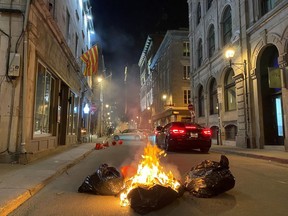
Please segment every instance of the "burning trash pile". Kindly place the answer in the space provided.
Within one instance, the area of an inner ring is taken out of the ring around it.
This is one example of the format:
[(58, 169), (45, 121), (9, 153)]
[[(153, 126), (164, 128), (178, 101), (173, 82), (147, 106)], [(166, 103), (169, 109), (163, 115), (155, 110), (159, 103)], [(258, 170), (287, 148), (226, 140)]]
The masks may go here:
[(205, 198), (212, 197), (229, 190), (233, 188), (235, 184), (235, 179), (229, 169), (229, 159), (222, 154), (220, 162), (206, 160), (194, 167), (187, 173), (183, 184), (175, 178), (171, 171), (165, 172), (163, 167), (160, 164), (160, 158), (166, 156), (165, 152), (154, 145), (148, 143), (144, 150), (144, 154), (142, 155), (142, 159), (138, 164), (138, 168), (134, 169), (130, 166), (130, 172), (128, 176), (129, 166), (123, 167), (120, 173), (115, 167), (110, 167), (106, 164), (102, 164), (95, 173), (87, 177), (79, 188), (77, 192), (86, 193), (90, 193), (100, 195), (120, 195), (120, 206), (130, 206), (136, 212), (142, 215), (164, 207), (183, 195), (186, 190), (194, 196)]
[(159, 162), (159, 158), (164, 155), (164, 151), (160, 150), (157, 146), (153, 146), (148, 143), (147, 147), (144, 150), (144, 154), (138, 166), (137, 173), (129, 179), (125, 181), (124, 189), (120, 195), (121, 206), (125, 206), (129, 205), (137, 212), (141, 214), (147, 213), (153, 210), (159, 209), (163, 207), (172, 202), (183, 194), (184, 190), (180, 182), (175, 179), (171, 171), (167, 173), (164, 172), (162, 167)]

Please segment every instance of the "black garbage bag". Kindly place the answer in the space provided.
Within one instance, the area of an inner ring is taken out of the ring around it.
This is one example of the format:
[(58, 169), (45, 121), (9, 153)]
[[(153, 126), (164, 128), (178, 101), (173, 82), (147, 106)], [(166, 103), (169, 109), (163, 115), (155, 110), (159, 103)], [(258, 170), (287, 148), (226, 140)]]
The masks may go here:
[(130, 200), (130, 207), (136, 212), (142, 215), (146, 214), (152, 211), (162, 208), (167, 205), (173, 202), (174, 200), (183, 195), (184, 188), (183, 186), (179, 188), (179, 192), (177, 192), (169, 187), (165, 187), (160, 185), (156, 185), (154, 186), (149, 188), (143, 187), (138, 187), (131, 190), (128, 195), (128, 199)]
[(221, 158), (220, 162), (210, 161), (212, 160), (206, 160), (194, 167), (187, 173), (186, 178), (184, 184), (185, 189), (195, 196), (198, 197), (205, 198), (212, 197), (225, 192), (235, 187), (235, 179), (229, 169), (229, 161), (227, 157), (221, 154)]
[(106, 164), (101, 164), (97, 171), (91, 175), (87, 176), (82, 184), (78, 189), (78, 192), (83, 193), (90, 193), (98, 195), (118, 195), (121, 190), (123, 189), (124, 185), (124, 179), (116, 168), (112, 167), (110, 167)]

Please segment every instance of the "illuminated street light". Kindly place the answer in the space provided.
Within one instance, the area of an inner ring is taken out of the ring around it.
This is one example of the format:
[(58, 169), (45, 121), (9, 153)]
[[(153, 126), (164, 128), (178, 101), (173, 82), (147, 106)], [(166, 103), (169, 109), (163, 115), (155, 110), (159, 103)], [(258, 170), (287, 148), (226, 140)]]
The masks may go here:
[(97, 79), (98, 83), (102, 82), (103, 78), (102, 80), (102, 77), (98, 77)]
[(85, 114), (88, 114), (90, 110), (90, 109), (87, 103), (86, 103), (83, 111), (84, 111)]

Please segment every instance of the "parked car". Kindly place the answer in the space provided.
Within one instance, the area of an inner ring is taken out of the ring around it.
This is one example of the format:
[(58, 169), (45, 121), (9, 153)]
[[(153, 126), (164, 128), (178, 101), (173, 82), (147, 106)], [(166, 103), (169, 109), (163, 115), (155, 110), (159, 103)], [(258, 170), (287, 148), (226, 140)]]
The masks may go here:
[(179, 149), (200, 149), (200, 151), (206, 153), (210, 150), (211, 144), (211, 137), (212, 133), (210, 128), (205, 128), (198, 124), (189, 122), (171, 122), (163, 127), (158, 127), (156, 137), (156, 145), (160, 148), (164, 149), (168, 151)]
[(137, 129), (126, 129), (118, 133), (115, 133), (112, 135), (114, 139), (115, 140), (117, 141), (121, 139), (122, 140), (142, 140), (147, 139), (147, 136), (141, 131)]

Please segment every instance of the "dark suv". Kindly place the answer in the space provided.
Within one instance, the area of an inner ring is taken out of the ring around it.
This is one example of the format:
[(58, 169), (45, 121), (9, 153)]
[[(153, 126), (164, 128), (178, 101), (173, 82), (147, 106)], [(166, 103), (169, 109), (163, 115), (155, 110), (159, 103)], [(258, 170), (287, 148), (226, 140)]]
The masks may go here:
[(207, 153), (211, 146), (211, 137), (212, 133), (210, 128), (205, 128), (198, 124), (189, 122), (171, 122), (163, 127), (158, 127), (158, 132), (156, 135), (156, 145), (161, 148), (167, 150), (165, 151), (170, 151), (176, 149), (200, 149), (201, 152)]

